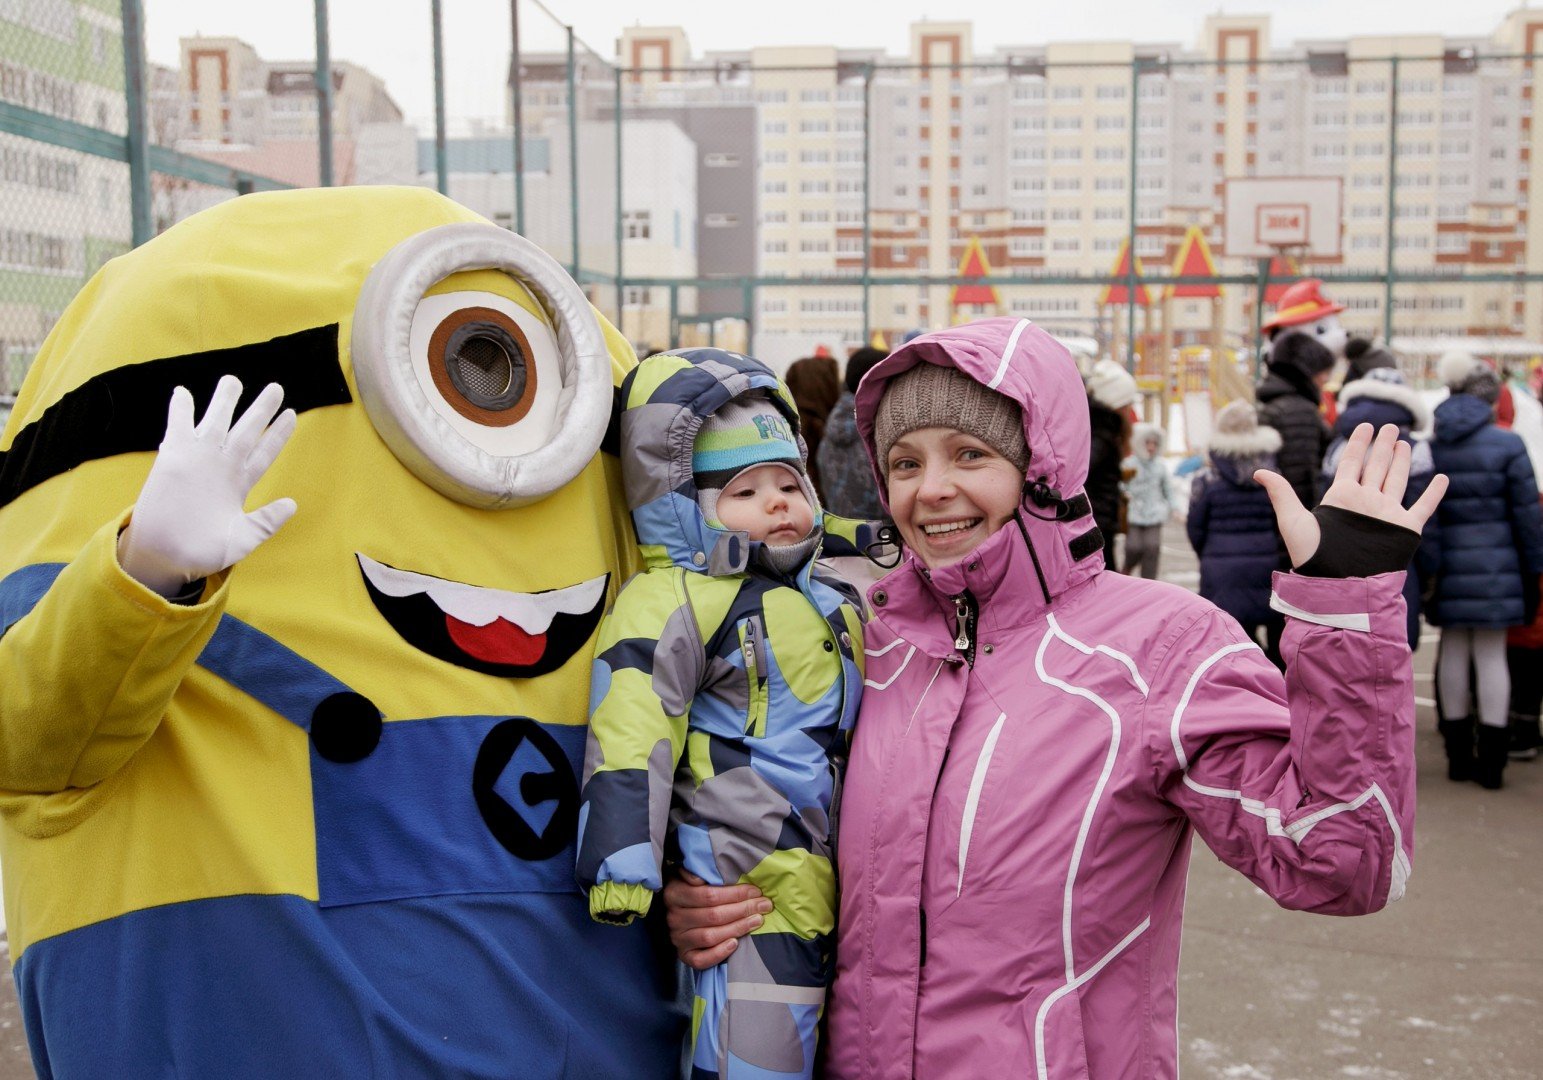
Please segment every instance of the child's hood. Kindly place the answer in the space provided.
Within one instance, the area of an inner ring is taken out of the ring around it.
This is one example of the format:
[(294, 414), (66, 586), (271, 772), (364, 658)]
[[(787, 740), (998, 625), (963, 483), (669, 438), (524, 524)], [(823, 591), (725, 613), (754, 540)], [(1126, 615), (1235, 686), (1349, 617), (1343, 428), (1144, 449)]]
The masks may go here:
[[(1133, 427), (1131, 443), (1133, 456), (1141, 460), (1151, 460), (1160, 454), (1165, 443), (1165, 433), (1159, 425), (1147, 423), (1138, 423)], [(1148, 442), (1155, 439), (1157, 444), (1156, 452), (1149, 451)]]
[[(761, 362), (741, 354), (712, 347), (651, 355), (626, 377), (621, 388), (620, 443), (624, 488), (643, 556), (649, 566), (673, 565), (718, 577), (745, 571), (752, 549), (747, 533), (710, 526), (701, 509), (692, 468), (693, 445), (704, 420), (729, 401), (751, 390), (762, 390), (792, 426), (801, 457), (807, 460), (807, 449), (800, 434), (797, 410), (785, 385)], [(811, 499), (816, 531), (824, 518), (816, 500)]]

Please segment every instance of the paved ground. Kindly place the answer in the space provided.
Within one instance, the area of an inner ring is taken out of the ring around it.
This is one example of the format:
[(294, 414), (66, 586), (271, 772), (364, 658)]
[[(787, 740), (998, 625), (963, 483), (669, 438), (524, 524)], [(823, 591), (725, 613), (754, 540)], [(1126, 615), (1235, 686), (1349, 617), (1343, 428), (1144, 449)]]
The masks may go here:
[[(1429, 674), (1435, 646), (1431, 636), (1416, 658), (1416, 692), (1422, 700), (1418, 742), (1420, 800), (1414, 873), (1406, 898), (1378, 916), (1337, 920), (1286, 912), (1200, 847), (1195, 851), (1186, 917), (1180, 1000), (1181, 1062), (1186, 1080), (1425, 1080), (1534, 1080), (1543, 1075), (1543, 761), (1511, 764), (1501, 793), (1447, 782), (1433, 718)], [(19, 1080), (32, 1075), (12, 985), (0, 980), (0, 1080)], [(1196, 565), (1179, 528), (1167, 530), (1163, 577), (1192, 587), (1197, 583)]]

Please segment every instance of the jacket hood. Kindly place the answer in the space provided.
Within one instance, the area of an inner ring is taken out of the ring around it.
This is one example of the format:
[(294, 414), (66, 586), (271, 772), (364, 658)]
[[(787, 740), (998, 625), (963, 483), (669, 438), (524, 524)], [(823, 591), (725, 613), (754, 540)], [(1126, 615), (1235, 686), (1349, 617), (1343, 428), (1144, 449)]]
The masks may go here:
[[(1063, 345), (1027, 319), (995, 318), (925, 334), (902, 346), (868, 372), (857, 390), (855, 408), (857, 424), (879, 485), (880, 498), (888, 510), (887, 488), (875, 465), (875, 413), (888, 381), (922, 363), (952, 367), (1019, 404), (1029, 456), (1026, 480), (1054, 491), (1071, 511), (1055, 521), (1056, 506), (1042, 506), (1030, 499), (1028, 482), (1019, 515), (1024, 531), (1007, 525), (983, 545), (1031, 546), (1044, 589), (1014, 591), (1054, 596), (1102, 569), (1102, 550), (1085, 495), (1091, 439), (1088, 398), (1076, 363)], [(958, 565), (936, 571), (929, 577), (940, 591), (965, 571)], [(923, 568), (910, 552), (905, 562), (917, 574)], [(976, 583), (969, 583), (972, 593), (981, 596)]]
[(1361, 378), (1347, 383), (1341, 390), (1337, 398), (1342, 418), (1350, 412), (1352, 404), (1359, 401), (1364, 403), (1384, 402), (1402, 409), (1408, 414), (1408, 419), (1400, 426), (1407, 426), (1416, 432), (1425, 433), (1431, 429), (1431, 412), (1417, 391), (1406, 385), (1369, 378)]
[(1492, 406), (1475, 396), (1468, 394), (1454, 394), (1436, 406), (1435, 413), (1435, 441), (1439, 443), (1449, 443), (1461, 441), (1494, 422), (1494, 411)]
[(1148, 439), (1154, 437), (1158, 440), (1158, 456), (1166, 444), (1165, 432), (1159, 425), (1142, 422), (1135, 424), (1132, 431), (1131, 444), (1132, 454), (1137, 458), (1145, 460), (1155, 456), (1147, 453), (1145, 444)]
[[(626, 377), (621, 388), (620, 445), (625, 492), (645, 562), (652, 567), (670, 564), (716, 577), (744, 572), (759, 541), (751, 541), (746, 533), (710, 526), (700, 507), (691, 461), (695, 440), (704, 420), (729, 401), (751, 390), (763, 390), (793, 428), (801, 457), (808, 460), (797, 411), (785, 385), (757, 359), (713, 347), (657, 354), (646, 359)], [(806, 479), (800, 478), (814, 513), (814, 533), (820, 533), (824, 515)]]
[(1282, 438), (1276, 429), (1266, 426), (1256, 426), (1248, 430), (1240, 432), (1213, 432), (1207, 444), (1207, 451), (1214, 464), (1220, 458), (1252, 459), (1277, 453), (1282, 445)]

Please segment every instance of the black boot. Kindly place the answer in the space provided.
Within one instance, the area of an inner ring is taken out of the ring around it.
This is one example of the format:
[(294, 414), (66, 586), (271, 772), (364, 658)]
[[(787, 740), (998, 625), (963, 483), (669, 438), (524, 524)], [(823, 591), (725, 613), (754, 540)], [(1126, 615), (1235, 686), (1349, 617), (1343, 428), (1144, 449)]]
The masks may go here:
[(1472, 778), (1474, 765), (1474, 732), (1475, 722), (1471, 716), (1460, 719), (1443, 719), (1438, 722), (1438, 729), (1444, 741), (1448, 764), (1448, 779), (1463, 783)]
[(1540, 726), (1539, 717), (1512, 712), (1509, 716), (1508, 729), (1509, 738), (1508, 755), (1512, 761), (1536, 759), (1543, 744), (1543, 730)]
[(1508, 733), (1507, 728), (1479, 724), (1477, 731), (1477, 754), (1473, 777), (1483, 788), (1493, 790), (1502, 788), (1502, 774), (1507, 761)]

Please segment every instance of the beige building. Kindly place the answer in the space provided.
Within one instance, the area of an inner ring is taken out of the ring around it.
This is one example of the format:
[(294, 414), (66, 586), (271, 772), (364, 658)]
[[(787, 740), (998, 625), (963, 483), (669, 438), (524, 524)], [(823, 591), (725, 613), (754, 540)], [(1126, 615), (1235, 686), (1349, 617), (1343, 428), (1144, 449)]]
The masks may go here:
[[(1304, 256), (1301, 269), (1381, 277), (1391, 250), (1399, 274), (1543, 272), (1543, 217), (1530, 184), (1532, 65), (1488, 57), (1528, 50), (1543, 30), (1543, 14), (1521, 10), (1484, 38), (1365, 37), (1272, 44), (1268, 15), (1206, 18), (1193, 43), (1114, 41), (1013, 46), (978, 55), (968, 22), (917, 22), (905, 57), (834, 47), (760, 48), (692, 56), (681, 28), (629, 27), (618, 41), (619, 62), (631, 70), (629, 106), (667, 102), (705, 108), (731, 101), (753, 101), (758, 111), (759, 275), (819, 281), (820, 288), (768, 284), (757, 289), (756, 346), (802, 349), (809, 340), (857, 342), (864, 319), (861, 279), (865, 222), (870, 236), (869, 324), (891, 335), (994, 311), (1026, 315), (1059, 331), (1107, 336), (1126, 313), (1099, 308), (1097, 286), (1041, 284), (1000, 287), (998, 306), (957, 308), (948, 287), (882, 283), (886, 278), (953, 275), (972, 239), (978, 239), (994, 275), (1038, 278), (1108, 274), (1135, 220), (1136, 253), (1149, 273), (1168, 269), (1189, 226), (1202, 228), (1223, 273), (1254, 274), (1256, 262), (1227, 256), (1221, 191), (1229, 177), (1329, 176), (1343, 181), (1342, 252), (1335, 258)], [(1543, 339), (1543, 286), (1475, 282), (1456, 284), (1399, 283), (1394, 290), (1394, 328), (1401, 337), (1476, 335)], [(1334, 286), (1354, 331), (1381, 333), (1386, 285), (1375, 280)], [(1241, 346), (1259, 323), (1253, 286), (1228, 286), (1224, 305), (1227, 340)], [(1211, 304), (1180, 300), (1174, 307), (1180, 342), (1210, 340)], [(1390, 230), (1389, 182), (1397, 191)]]

